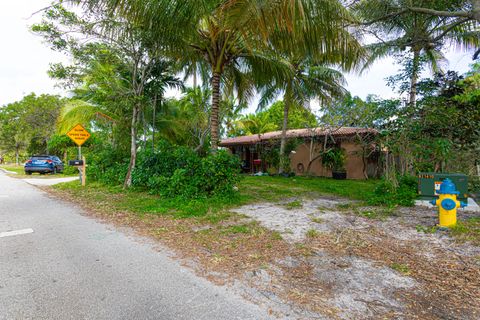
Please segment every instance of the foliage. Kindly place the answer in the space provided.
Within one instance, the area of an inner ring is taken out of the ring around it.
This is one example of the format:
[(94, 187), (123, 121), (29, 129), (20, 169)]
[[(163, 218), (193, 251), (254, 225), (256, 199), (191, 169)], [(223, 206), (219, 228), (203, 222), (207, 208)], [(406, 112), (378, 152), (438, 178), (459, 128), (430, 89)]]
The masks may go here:
[(384, 205), (390, 207), (398, 205), (403, 206), (414, 206), (414, 201), (417, 197), (417, 187), (418, 182), (416, 177), (412, 176), (402, 176), (397, 178), (399, 184), (397, 188), (391, 182), (387, 180), (383, 180), (378, 184), (373, 193), (371, 198), (368, 199), (368, 204), (373, 205)]
[(456, 238), (458, 241), (465, 242), (470, 242), (476, 245), (480, 245), (480, 218), (476, 217), (468, 218), (463, 221), (459, 221), (455, 227), (451, 228), (451, 232), (452, 236)]
[[(428, 63), (434, 72), (441, 70), (440, 64), (445, 59), (441, 49), (445, 46), (454, 44), (465, 50), (480, 46), (478, 23), (470, 19), (461, 19), (451, 18), (404, 9), (411, 6), (411, 0), (366, 0), (356, 2), (353, 6), (353, 11), (361, 22), (361, 32), (372, 35), (380, 41), (368, 45), (367, 49), (371, 52), (365, 68), (370, 66), (375, 60), (391, 55), (399, 55), (404, 62), (403, 79), (408, 79), (401, 91), (409, 91), (409, 104), (414, 105), (416, 101), (416, 91), (418, 78), (424, 65)], [(437, 10), (456, 10), (464, 4), (464, 0), (418, 0), (414, 4), (419, 7), (424, 7)]]
[(425, 79), (419, 82), (419, 92), (423, 98), (414, 106), (407, 106), (398, 108), (391, 120), (384, 126), (386, 134), (383, 139), (385, 144), (393, 153), (401, 155), (403, 164), (400, 170), (405, 173), (409, 170), (413, 174), (419, 171), (460, 171), (469, 175), (475, 161), (475, 150), (479, 147), (480, 133), (480, 109), (478, 108), (480, 101), (475, 98), (475, 93), (480, 91), (480, 86), (475, 87), (474, 75), (467, 75), (466, 79), (452, 71), (436, 75), (431, 79)]
[[(276, 131), (282, 129), (284, 106), (284, 101), (277, 101), (263, 110), (259, 111), (254, 114), (249, 114), (242, 117), (236, 121), (231, 129), (228, 133), (229, 136), (238, 136), (245, 135), (260, 134), (272, 131)], [(309, 127), (315, 127), (317, 123), (315, 115), (309, 109), (293, 107), (289, 113), (288, 124), (288, 128), (295, 129)]]
[(165, 49), (165, 53), (181, 63), (187, 71), (195, 74), (200, 68), (204, 79), (211, 82), (212, 93), (211, 130), (211, 141), (213, 149), (217, 149), (221, 88), (234, 88), (240, 101), (253, 94), (253, 85), (271, 83), (274, 78), (280, 82), (292, 72), (290, 65), (278, 57), (278, 52), (294, 51), (304, 56), (308, 55), (328, 63), (341, 63), (346, 69), (354, 65), (362, 51), (360, 45), (342, 25), (350, 15), (338, 0), (313, 1), (309, 0), (272, 2), (266, 5), (261, 1), (242, 1), (233, 3), (226, 1), (189, 0), (165, 2), (161, 0), (152, 1), (138, 0), (133, 1), (95, 0), (84, 0), (92, 8), (98, 8), (142, 25), (148, 27), (148, 31)]
[(123, 152), (107, 144), (99, 144), (90, 151), (87, 156), (88, 161), (87, 172), (88, 179), (95, 180), (110, 185), (117, 185), (122, 184), (128, 165), (128, 156)]
[(261, 158), (268, 164), (270, 168), (274, 168), (278, 169), (281, 161), (283, 161), (284, 167), (284, 172), (289, 173), (291, 168), (290, 167), (290, 156), (291, 152), (295, 150), (303, 141), (302, 139), (288, 139), (285, 148), (285, 156), (282, 157), (280, 154), (280, 145), (278, 140), (272, 141), (260, 147), (260, 150), (259, 150)]
[(29, 154), (50, 153), (48, 142), (53, 135), (58, 116), (65, 100), (57, 96), (44, 94), (39, 96), (32, 93), (26, 96), (21, 100), (10, 104), (0, 108), (0, 150), (8, 154), (14, 154), (18, 162), (21, 154)]
[(233, 193), (234, 187), (238, 182), (240, 178), (239, 172), (240, 164), (238, 158), (222, 151), (202, 158), (190, 148), (186, 147), (176, 147), (166, 142), (162, 142), (159, 146), (155, 153), (145, 153), (141, 155), (137, 168), (133, 171), (133, 185), (142, 188), (147, 188), (149, 192), (167, 197), (182, 197), (187, 198), (218, 195), (225, 195)]
[(344, 149), (340, 148), (332, 148), (322, 153), (322, 164), (326, 167), (333, 171), (340, 172), (345, 171), (346, 153)]
[(374, 95), (368, 95), (364, 101), (359, 96), (353, 96), (349, 93), (342, 99), (336, 100), (330, 103), (320, 106), (320, 111), (322, 115), (320, 118), (320, 124), (329, 127), (340, 127), (345, 126), (350, 127), (373, 128), (382, 128), (397, 111), (401, 101), (394, 99), (383, 99)]
[[(171, 75), (170, 65), (160, 53), (160, 44), (152, 39), (150, 34), (128, 19), (116, 18), (104, 10), (93, 8), (79, 14), (69, 10), (60, 3), (56, 3), (45, 10), (42, 22), (33, 26), (32, 30), (38, 34), (42, 35), (54, 50), (65, 52), (73, 58), (73, 64), (69, 66), (58, 64), (53, 65), (49, 75), (63, 82), (67, 88), (74, 88), (76, 99), (82, 99), (85, 103), (77, 105), (65, 115), (63, 121), (80, 118), (85, 122), (94, 122), (105, 130), (120, 148), (130, 149), (130, 160), (124, 182), (125, 187), (131, 186), (131, 170), (135, 167), (139, 127), (143, 127), (145, 137), (148, 129), (147, 123), (153, 123), (153, 135), (155, 131), (155, 120), (146, 122), (147, 108), (155, 109), (157, 101), (161, 101), (166, 87), (181, 87), (181, 82)], [(151, 114), (155, 118), (154, 110)]]

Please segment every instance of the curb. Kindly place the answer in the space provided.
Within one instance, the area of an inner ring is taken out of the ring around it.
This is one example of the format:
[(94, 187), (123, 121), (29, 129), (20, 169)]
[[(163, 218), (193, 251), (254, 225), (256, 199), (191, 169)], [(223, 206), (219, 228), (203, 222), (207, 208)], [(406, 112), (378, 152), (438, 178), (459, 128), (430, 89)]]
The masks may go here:
[(8, 174), (17, 174), (17, 172), (10, 171), (2, 168), (0, 168), (0, 172), (1, 171)]

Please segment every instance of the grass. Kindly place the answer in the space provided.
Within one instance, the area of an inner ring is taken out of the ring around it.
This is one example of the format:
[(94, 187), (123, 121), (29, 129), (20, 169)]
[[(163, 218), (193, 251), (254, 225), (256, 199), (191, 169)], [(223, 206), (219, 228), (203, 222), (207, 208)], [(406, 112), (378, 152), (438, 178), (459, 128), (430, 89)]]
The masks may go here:
[(328, 178), (310, 177), (297, 177), (289, 178), (265, 176), (258, 177), (256, 176), (246, 176), (243, 180), (239, 187), (241, 194), (247, 195), (254, 199), (265, 201), (276, 201), (284, 199), (288, 197), (302, 196), (319, 194), (330, 195), (334, 195), (355, 200), (367, 201), (371, 196), (379, 180), (336, 180)]
[(415, 227), (417, 232), (422, 233), (428, 234), (432, 234), (436, 232), (438, 229), (438, 227), (436, 226), (430, 226), (416, 225)]
[(395, 263), (393, 263), (389, 266), (393, 269), (405, 275), (410, 275), (411, 272), (409, 266), (405, 264)]
[(311, 217), (310, 220), (315, 223), (321, 224), (325, 222), (324, 221), (322, 218), (316, 217)]
[(20, 178), (29, 178), (33, 177), (37, 178), (41, 177), (42, 179), (45, 178), (54, 178), (70, 176), (78, 176), (78, 174), (72, 174), (58, 173), (55, 175), (47, 174), (49, 175), (39, 175), (41, 174), (27, 175), (25, 174), (24, 167), (21, 165), (16, 166), (18, 165), (8, 164), (10, 165), (0, 165), (0, 168), (16, 173), (15, 177)]
[(476, 245), (480, 245), (480, 217), (471, 218), (463, 221), (458, 221), (456, 226), (451, 228), (450, 232), (453, 237), (462, 242), (471, 242)]
[(0, 168), (17, 173), (18, 174), (24, 174), (24, 167), (19, 165), (20, 166), (12, 165), (0, 165)]
[[(98, 202), (104, 202), (117, 211), (130, 211), (138, 214), (169, 215), (179, 218), (200, 217), (210, 223), (215, 224), (231, 218), (229, 209), (250, 203), (269, 201), (280, 201), (286, 198), (322, 194), (329, 194), (361, 200), (366, 200), (378, 181), (335, 180), (324, 178), (314, 178), (298, 177), (294, 178), (272, 177), (256, 177), (246, 176), (239, 185), (239, 193), (226, 197), (213, 197), (197, 199), (171, 198), (163, 198), (133, 189), (125, 191), (119, 186), (108, 186), (95, 182), (91, 182), (83, 189), (77, 181), (55, 185), (55, 189), (73, 192), (77, 197), (92, 199)], [(300, 208), (302, 203), (299, 199), (286, 204), (288, 209)]]
[(319, 232), (317, 230), (313, 229), (310, 229), (306, 232), (306, 236), (309, 238), (315, 238), (319, 236)]
[(303, 203), (299, 200), (296, 200), (289, 202), (284, 205), (285, 208), (289, 210), (298, 209), (302, 208), (303, 207)]

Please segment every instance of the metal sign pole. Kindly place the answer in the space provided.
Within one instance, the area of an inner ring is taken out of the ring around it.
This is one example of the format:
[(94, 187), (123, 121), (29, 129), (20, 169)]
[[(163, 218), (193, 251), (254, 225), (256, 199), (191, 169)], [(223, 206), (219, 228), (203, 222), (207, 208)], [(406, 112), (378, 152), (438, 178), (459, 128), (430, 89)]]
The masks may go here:
[[(78, 167), (77, 168), (79, 172), (79, 179), (81, 184), (84, 185), (83, 172), (83, 167), (80, 166)], [(82, 159), (81, 154), (81, 145), (79, 145), (78, 148), (78, 159), (80, 160)]]

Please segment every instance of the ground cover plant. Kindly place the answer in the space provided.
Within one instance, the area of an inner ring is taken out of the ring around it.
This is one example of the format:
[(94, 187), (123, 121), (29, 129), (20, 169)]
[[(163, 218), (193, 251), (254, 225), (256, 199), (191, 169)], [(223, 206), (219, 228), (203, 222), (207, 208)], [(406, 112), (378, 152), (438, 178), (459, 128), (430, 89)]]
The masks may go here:
[[(336, 315), (341, 311), (329, 304), (334, 289), (317, 278), (319, 268), (332, 276), (338, 272), (349, 274), (356, 268), (354, 261), (361, 259), (375, 262), (369, 270), (380, 270), (380, 275), (384, 275), (386, 267), (403, 277), (413, 278), (451, 302), (446, 306), (439, 305), (429, 294), (413, 290), (406, 292), (400, 291), (397, 299), (409, 307), (402, 312), (410, 317), (421, 315), (433, 305), (438, 315), (448, 316), (464, 310), (466, 298), (478, 300), (474, 295), (479, 288), (472, 280), (477, 269), (473, 263), (473, 258), (445, 252), (442, 246), (423, 237), (444, 237), (444, 234), (427, 234), (415, 231), (420, 223), (432, 224), (434, 220), (434, 209), (401, 208), (387, 219), (375, 219), (358, 214), (355, 210), (363, 211), (359, 204), (366, 203), (369, 198), (381, 181), (354, 181), (299, 177), (292, 178), (247, 176), (237, 184), (238, 191), (230, 197), (211, 197), (199, 199), (169, 198), (137, 188), (124, 190), (121, 185), (110, 186), (97, 182), (90, 183), (86, 188), (80, 187), (77, 181), (54, 186), (51, 194), (73, 201), (83, 207), (87, 213), (118, 225), (131, 227), (141, 234), (151, 237), (172, 249), (180, 257), (193, 262), (192, 268), (210, 280), (222, 284), (238, 280), (244, 281), (258, 289), (277, 296), (288, 305), (323, 314)], [(309, 202), (323, 199), (343, 203), (340, 207), (317, 207), (319, 219), (309, 217), (312, 223), (305, 231), (305, 240), (291, 244), (286, 234), (266, 227), (263, 223), (251, 219), (234, 208), (254, 202), (259, 206), (275, 205), (289, 214), (296, 210), (309, 209)], [(478, 226), (478, 220), (469, 220), (469, 228), (448, 233), (460, 241), (449, 247), (462, 246), (464, 241), (471, 241), (475, 233), (473, 228)], [(325, 232), (324, 226), (337, 225), (337, 221), (348, 222), (341, 228)], [(426, 251), (436, 254), (436, 263), (432, 264), (424, 255)], [(369, 311), (375, 310), (379, 306), (367, 304)], [(395, 238), (409, 234), (413, 239)], [(437, 270), (441, 266), (441, 277), (435, 277)], [(332, 210), (337, 213), (337, 218), (331, 218)], [(462, 239), (455, 234), (469, 235)], [(471, 309), (467, 314), (472, 315), (476, 309)], [(367, 284), (380, 282), (365, 280)], [(366, 224), (370, 227), (355, 228)], [(443, 282), (449, 278), (448, 286)], [(455, 294), (448, 294), (453, 289)], [(326, 254), (327, 260), (322, 262)]]
[[(0, 168), (11, 172), (15, 172), (16, 173), (13, 177), (22, 178), (32, 178), (32, 176), (30, 175), (26, 175), (24, 169), (24, 167), (20, 165), (19, 166), (15, 165), (11, 164), (13, 165), (0, 165)], [(38, 174), (34, 174), (33, 178), (40, 178), (38, 177), (47, 178), (55, 178), (78, 175), (78, 173), (77, 169), (73, 170), (70, 169), (74, 167), (71, 167), (65, 166), (65, 168), (64, 172), (55, 174), (55, 175), (50, 174), (42, 175)]]

